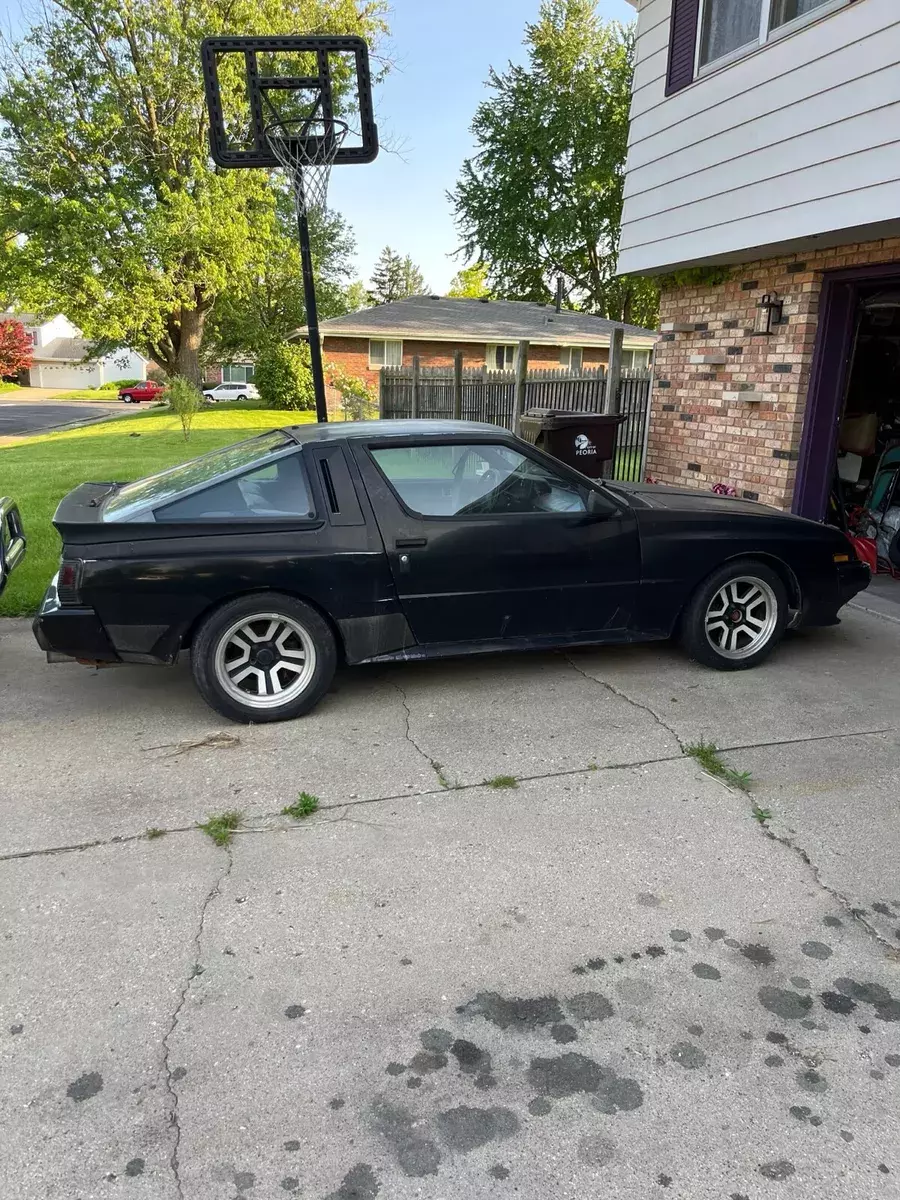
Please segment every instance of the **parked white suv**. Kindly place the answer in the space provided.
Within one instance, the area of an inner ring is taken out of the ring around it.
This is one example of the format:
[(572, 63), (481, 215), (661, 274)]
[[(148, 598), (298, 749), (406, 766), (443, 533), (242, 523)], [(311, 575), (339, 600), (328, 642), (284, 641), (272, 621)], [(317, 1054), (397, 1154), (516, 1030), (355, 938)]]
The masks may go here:
[(250, 399), (259, 399), (259, 393), (254, 383), (221, 383), (213, 387), (203, 388), (203, 395), (209, 402), (216, 402), (232, 400), (244, 401)]

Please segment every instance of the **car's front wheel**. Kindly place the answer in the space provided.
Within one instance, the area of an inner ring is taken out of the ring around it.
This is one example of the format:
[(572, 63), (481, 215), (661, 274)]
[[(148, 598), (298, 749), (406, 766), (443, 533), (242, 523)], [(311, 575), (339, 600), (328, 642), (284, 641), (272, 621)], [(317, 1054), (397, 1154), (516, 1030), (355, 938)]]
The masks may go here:
[(197, 687), (208, 704), (228, 719), (245, 723), (261, 723), (296, 718), (311, 710), (325, 694), (333, 678), (337, 663), (337, 646), (330, 626), (315, 609), (303, 602), (283, 594), (271, 592), (237, 598), (207, 615), (194, 636), (191, 654), (192, 670)]
[(739, 560), (722, 566), (701, 584), (689, 603), (682, 620), (682, 641), (692, 658), (708, 666), (721, 670), (748, 669), (762, 662), (774, 649), (782, 637), (789, 619), (789, 603), (786, 588), (778, 573), (763, 563), (753, 560)]
[(124, 403), (133, 403), (133, 398), (131, 394), (125, 394), (121, 397)]

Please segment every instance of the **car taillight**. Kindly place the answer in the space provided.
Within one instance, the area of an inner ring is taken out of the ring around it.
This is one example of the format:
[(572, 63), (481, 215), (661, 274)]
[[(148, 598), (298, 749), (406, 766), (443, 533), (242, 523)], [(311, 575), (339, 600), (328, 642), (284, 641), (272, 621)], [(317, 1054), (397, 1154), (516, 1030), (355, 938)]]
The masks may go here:
[(60, 566), (57, 582), (57, 591), (60, 604), (80, 604), (80, 592), (83, 563), (79, 558), (72, 560), (63, 560)]

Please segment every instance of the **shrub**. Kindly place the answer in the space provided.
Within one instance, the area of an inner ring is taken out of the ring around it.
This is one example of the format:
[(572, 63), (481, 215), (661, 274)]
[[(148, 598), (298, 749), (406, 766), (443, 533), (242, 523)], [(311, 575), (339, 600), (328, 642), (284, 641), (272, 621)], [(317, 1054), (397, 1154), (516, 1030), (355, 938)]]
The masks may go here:
[(32, 347), (31, 342), (21, 322), (13, 319), (2, 319), (0, 323), (0, 378), (14, 380), (19, 373), (32, 367)]
[(136, 386), (144, 381), (137, 378), (127, 378), (104, 382), (96, 388), (91, 390), (104, 391), (118, 391), (120, 388)]
[(185, 440), (189, 440), (194, 416), (203, 404), (203, 398), (200, 392), (190, 381), (183, 377), (176, 377), (170, 383), (167, 395), (171, 410), (177, 414), (180, 420)]
[(315, 408), (315, 398), (310, 365), (310, 352), (307, 344), (293, 344), (281, 343), (261, 351), (256, 364), (255, 383), (265, 407), (288, 410), (311, 410)]
[(341, 394), (344, 420), (364, 420), (378, 417), (378, 400), (376, 390), (364, 380), (348, 373), (338, 366), (329, 365), (328, 378), (330, 385)]

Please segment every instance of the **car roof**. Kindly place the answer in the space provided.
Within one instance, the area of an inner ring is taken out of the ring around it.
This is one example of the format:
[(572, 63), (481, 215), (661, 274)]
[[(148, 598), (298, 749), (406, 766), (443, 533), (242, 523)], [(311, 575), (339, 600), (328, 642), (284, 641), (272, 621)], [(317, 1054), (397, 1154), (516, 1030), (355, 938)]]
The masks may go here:
[(371, 439), (417, 439), (425, 437), (443, 436), (458, 438), (473, 434), (510, 436), (510, 432), (503, 427), (486, 423), (462, 421), (416, 419), (412, 420), (383, 420), (318, 424), (309, 424), (285, 427), (284, 431), (300, 444), (356, 438)]

